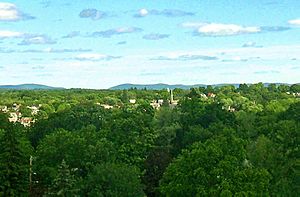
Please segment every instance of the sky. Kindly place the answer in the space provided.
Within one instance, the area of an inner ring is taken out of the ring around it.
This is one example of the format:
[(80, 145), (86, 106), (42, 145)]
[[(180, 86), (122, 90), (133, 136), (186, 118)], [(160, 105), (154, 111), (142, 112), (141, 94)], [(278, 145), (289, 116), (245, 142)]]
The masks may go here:
[(71, 0), (28, 0), (0, 1), (0, 85), (32, 83), (69, 88), (83, 88), (102, 89), (125, 83), (151, 84), (156, 83), (179, 84), (255, 83), (260, 82), (274, 83), (278, 82), (294, 84), (300, 82), (300, 0), (294, 0), (187, 0)]

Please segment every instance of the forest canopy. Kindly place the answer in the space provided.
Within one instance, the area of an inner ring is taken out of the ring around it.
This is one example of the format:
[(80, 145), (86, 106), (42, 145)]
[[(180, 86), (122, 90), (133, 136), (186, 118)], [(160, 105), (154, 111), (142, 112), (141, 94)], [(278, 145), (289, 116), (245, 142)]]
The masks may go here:
[(291, 86), (271, 84), (267, 86), (259, 83), (250, 85), (242, 84), (237, 88), (232, 86), (193, 88), (189, 90), (176, 89), (172, 90), (87, 90), (81, 89), (59, 90), (0, 90), (0, 196), (151, 196), (297, 196), (300, 192), (300, 161), (299, 157), (300, 127), (300, 85), (295, 84)]

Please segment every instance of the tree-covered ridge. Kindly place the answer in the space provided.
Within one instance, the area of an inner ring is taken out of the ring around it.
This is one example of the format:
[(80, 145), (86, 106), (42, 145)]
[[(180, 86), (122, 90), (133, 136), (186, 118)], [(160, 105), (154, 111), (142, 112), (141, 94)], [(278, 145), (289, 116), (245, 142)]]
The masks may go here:
[(58, 87), (54, 87), (38, 84), (21, 84), (19, 85), (0, 85), (0, 89), (7, 89), (24, 90), (37, 90), (35, 89), (42, 90), (46, 90), (59, 89), (63, 89), (65, 88)]
[[(7, 106), (6, 112), (0, 113), (0, 141), (1, 145), (0, 160), (0, 196), (297, 196), (300, 192), (299, 184), (300, 170), (299, 150), (300, 124), (300, 85), (271, 85), (266, 87), (262, 84), (247, 85), (242, 83), (237, 89), (233, 86), (197, 88), (189, 90), (174, 89), (172, 99), (168, 90), (124, 90), (120, 91), (104, 90), (98, 91), (94, 90), (12, 91), (0, 91), (0, 106)], [(8, 122), (10, 114), (18, 111), (36, 120), (31, 125), (24, 127), (18, 122)], [(38, 112), (34, 114), (27, 110), (27, 106), (38, 106)], [(13, 108), (13, 104), (21, 106), (17, 109)]]

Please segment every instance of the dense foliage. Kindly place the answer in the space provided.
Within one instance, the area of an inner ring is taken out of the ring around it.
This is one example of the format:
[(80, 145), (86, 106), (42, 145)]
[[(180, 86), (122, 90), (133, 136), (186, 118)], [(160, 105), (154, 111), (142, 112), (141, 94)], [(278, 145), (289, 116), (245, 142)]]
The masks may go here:
[[(232, 86), (197, 88), (186, 90), (177, 89), (173, 91), (176, 102), (172, 103), (167, 90), (82, 90), (78, 89), (64, 90), (42, 90), (22, 91), (0, 90), (0, 128), (0, 196), (208, 196), (298, 196), (300, 192), (300, 145), (300, 85), (287, 86), (271, 84), (267, 87), (260, 83), (252, 85), (242, 84), (237, 88)], [(33, 119), (29, 127), (21, 121), (9, 122), (9, 117), (18, 112)], [(159, 99), (164, 102), (153, 108), (150, 103), (157, 103)], [(32, 106), (37, 106), (38, 110), (34, 114)]]

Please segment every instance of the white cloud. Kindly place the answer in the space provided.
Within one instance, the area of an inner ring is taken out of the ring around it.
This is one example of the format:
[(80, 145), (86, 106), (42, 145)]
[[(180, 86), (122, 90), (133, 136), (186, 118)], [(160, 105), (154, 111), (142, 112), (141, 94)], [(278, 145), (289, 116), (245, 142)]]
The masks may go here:
[(144, 17), (148, 15), (164, 16), (167, 17), (175, 17), (192, 16), (196, 14), (194, 13), (176, 9), (172, 9), (156, 10), (157, 9), (148, 10), (144, 8), (141, 9), (137, 11), (139, 12), (133, 16), (136, 17)]
[(206, 24), (198, 28), (197, 31), (200, 35), (201, 34), (209, 36), (229, 36), (233, 35), (246, 34), (257, 33), (261, 31), (262, 30), (258, 27), (246, 27), (233, 24), (224, 24), (212, 23), (210, 24)]
[(43, 44), (55, 44), (56, 42), (56, 41), (51, 39), (51, 38), (46, 35), (31, 34), (19, 32), (13, 31), (4, 30), (0, 30), (0, 40), (3, 39), (13, 38), (24, 39), (19, 43), (17, 44), (21, 45), (25, 45), (38, 44), (42, 45)]
[(143, 8), (144, 9), (140, 9), (139, 12), (139, 16), (143, 17), (147, 15), (149, 14), (147, 13), (149, 13), (147, 9)]
[(0, 3), (0, 9), (11, 9), (15, 8), (15, 5), (11, 3), (1, 2)]
[(85, 9), (81, 11), (79, 15), (82, 18), (90, 18), (94, 20), (99, 20), (99, 19), (107, 17), (107, 13), (101, 11), (96, 9)]
[(16, 38), (21, 37), (25, 34), (19, 32), (9, 31), (2, 30), (2, 32), (0, 29), (0, 39), (11, 38)]
[(83, 53), (85, 54), (80, 54), (75, 57), (76, 60), (85, 61), (94, 61), (109, 60), (121, 58), (118, 56), (112, 56), (103, 54), (95, 53)]
[[(275, 32), (286, 31), (291, 29), (290, 27), (282, 26), (244, 26), (233, 24), (212, 23), (192, 22), (184, 22), (186, 23), (181, 23), (180, 25), (185, 28), (190, 28), (194, 30), (194, 35), (203, 36), (231, 36), (245, 34), (263, 33), (270, 32)], [(296, 24), (295, 20), (293, 24)]]
[(6, 3), (0, 2), (0, 22), (1, 20), (6, 21), (13, 21), (18, 20), (20, 19), (20, 15), (15, 5), (11, 3)]
[(38, 36), (30, 38), (30, 42), (31, 41), (34, 43), (40, 43), (44, 42), (44, 38), (40, 36)]
[(35, 17), (29, 15), (22, 12), (17, 8), (15, 4), (12, 3), (0, 2), (0, 21), (16, 21), (30, 19), (34, 19)]
[(175, 54), (167, 56), (160, 56), (152, 58), (149, 59), (152, 60), (165, 60), (182, 61), (193, 61), (197, 60), (208, 61), (217, 60), (219, 59), (215, 56), (201, 55), (195, 55), (189, 54), (179, 55), (179, 56)]
[(292, 20), (289, 20), (288, 23), (292, 25), (300, 25), (300, 19), (296, 19)]
[(193, 22), (186, 22), (181, 24), (182, 27), (187, 28), (191, 28), (195, 30), (195, 34), (197, 35), (216, 36), (228, 36), (244, 34), (248, 34), (261, 32), (263, 30), (259, 27), (254, 27), (256, 26), (248, 27), (242, 26), (234, 24), (229, 24), (213, 23)]
[(256, 43), (254, 42), (248, 42), (244, 44), (243, 47), (255, 47), (256, 45)]
[(103, 37), (108, 38), (112, 36), (117, 35), (133, 33), (139, 32), (143, 31), (143, 29), (135, 27), (119, 27), (119, 28), (104, 30), (106, 31), (100, 31), (94, 32), (89, 36), (94, 37)]
[(75, 58), (89, 60), (95, 60), (104, 59), (108, 56), (107, 55), (101, 54), (80, 54)]
[(121, 28), (117, 28), (114, 30), (118, 33), (131, 33), (135, 31), (135, 28), (131, 27), (119, 27)]
[(27, 34), (24, 39), (21, 43), (18, 44), (21, 45), (25, 45), (40, 44), (40, 45), (47, 44), (54, 44), (57, 42), (53, 40), (52, 39), (45, 35), (33, 35)]
[[(198, 50), (185, 51), (185, 50), (172, 51), (156, 52), (153, 56), (154, 52), (145, 54), (145, 58), (156, 60), (162, 59), (163, 60), (176, 60), (180, 57), (184, 58), (189, 57), (194, 58), (199, 57), (199, 59), (204, 56), (215, 57), (222, 62), (237, 62), (235, 63), (244, 62), (248, 62), (248, 63), (268, 61), (268, 63), (273, 62), (279, 65), (279, 61), (285, 63), (292, 59), (299, 56), (300, 52), (300, 45), (279, 45), (277, 46), (267, 46), (259, 48), (251, 47), (224, 48), (218, 49), (213, 49), (201, 48), (200, 46)], [(212, 65), (216, 65), (214, 61), (204, 61), (203, 65), (212, 63)], [(219, 64), (221, 65), (228, 66), (228, 64)], [(169, 62), (163, 61), (164, 64)], [(180, 63), (184, 63), (181, 60)], [(209, 58), (206, 59), (210, 60)]]
[(258, 44), (255, 42), (249, 42), (245, 43), (241, 46), (245, 48), (252, 47), (257, 48), (261, 48), (264, 46), (260, 45), (256, 45)]
[(198, 28), (203, 26), (207, 24), (206, 23), (196, 22), (184, 22), (186, 23), (182, 23), (181, 26), (187, 28)]

